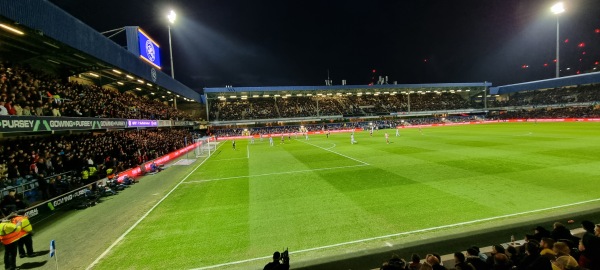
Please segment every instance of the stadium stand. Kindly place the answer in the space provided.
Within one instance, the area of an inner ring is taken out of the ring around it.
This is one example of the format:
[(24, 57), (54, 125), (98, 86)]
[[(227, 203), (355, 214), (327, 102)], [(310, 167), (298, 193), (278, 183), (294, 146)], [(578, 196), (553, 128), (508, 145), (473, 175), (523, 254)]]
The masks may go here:
[[(192, 138), (194, 134), (186, 130), (166, 129), (111, 131), (99, 134), (54, 135), (45, 137), (27, 137), (7, 140), (0, 150), (0, 160), (5, 170), (0, 184), (0, 188), (6, 191), (20, 186), (34, 184), (38, 190), (36, 194), (27, 194), (33, 202), (40, 199), (54, 197), (91, 182), (107, 175), (106, 171), (110, 169), (120, 172), (184, 147), (185, 137)], [(91, 168), (98, 173), (90, 175)]]
[(0, 100), (7, 109), (7, 115), (22, 116), (20, 115), (47, 116), (85, 117), (144, 119), (166, 119), (191, 120), (192, 116), (162, 103), (148, 99), (141, 98), (134, 94), (120, 92), (91, 85), (83, 85), (71, 82), (63, 83), (59, 79), (34, 71), (29, 68), (4, 62), (0, 64)]

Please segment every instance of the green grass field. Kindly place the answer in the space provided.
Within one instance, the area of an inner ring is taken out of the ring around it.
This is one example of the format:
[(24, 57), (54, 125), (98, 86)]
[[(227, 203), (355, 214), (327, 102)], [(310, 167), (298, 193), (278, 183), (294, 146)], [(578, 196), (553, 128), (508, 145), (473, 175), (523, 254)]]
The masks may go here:
[[(395, 130), (378, 130), (371, 138), (368, 132), (356, 132), (357, 144), (351, 146), (349, 133), (332, 134), (328, 139), (323, 135), (314, 135), (307, 141), (300, 137), (280, 143), (280, 138), (275, 138), (275, 146), (270, 147), (267, 140), (250, 145), (246, 140), (237, 140), (237, 150), (233, 150), (230, 142), (221, 143), (215, 153), (187, 178), (99, 262), (95, 269), (195, 269), (235, 263), (219, 267), (225, 269), (261, 269), (274, 251), (289, 247), (293, 261), (320, 258), (383, 246), (387, 243), (399, 243), (412, 236), (423, 234), (463, 222), (459, 229), (467, 229), (472, 225), (510, 220), (523, 215), (547, 215), (555, 211), (547, 208), (600, 199), (598, 184), (600, 173), (600, 123), (504, 123), (495, 124), (424, 128), (421, 135), (417, 129), (402, 129), (400, 137), (395, 137)], [(389, 132), (391, 143), (385, 144), (384, 132)]]

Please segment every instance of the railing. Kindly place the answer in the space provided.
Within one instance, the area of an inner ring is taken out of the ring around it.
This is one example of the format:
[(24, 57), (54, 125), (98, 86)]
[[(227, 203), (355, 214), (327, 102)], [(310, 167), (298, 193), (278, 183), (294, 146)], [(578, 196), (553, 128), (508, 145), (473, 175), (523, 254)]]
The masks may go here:
[[(28, 202), (28, 204), (43, 200), (43, 195), (38, 189), (39, 185), (37, 179), (30, 175), (25, 176), (27, 177), (21, 177), (14, 180), (13, 185), (8, 186), (4, 188), (0, 191), (0, 200), (1, 200), (13, 190), (16, 191), (17, 195), (21, 194), (24, 196), (22, 198)], [(59, 176), (66, 181), (71, 181), (77, 177), (75, 171), (70, 171), (46, 177), (42, 180), (50, 184), (50, 180), (59, 177)], [(69, 190), (65, 190), (62, 193), (70, 191)]]

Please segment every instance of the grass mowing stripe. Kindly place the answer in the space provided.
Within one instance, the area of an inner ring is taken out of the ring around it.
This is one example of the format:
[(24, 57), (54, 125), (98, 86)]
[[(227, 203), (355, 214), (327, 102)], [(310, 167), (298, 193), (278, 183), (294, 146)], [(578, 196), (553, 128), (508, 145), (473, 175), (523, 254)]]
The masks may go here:
[[(114, 248), (117, 244), (123, 240), (126, 235), (127, 235), (140, 223), (162, 202), (172, 193), (191, 175), (203, 164), (209, 159), (207, 158), (197, 166), (187, 175), (174, 187), (150, 209), (139, 219), (126, 231), (118, 238), (97, 258), (85, 269), (90, 270), (91, 269)], [(219, 149), (222, 144), (217, 147)]]
[(324, 148), (308, 142), (300, 140), (296, 140), (305, 143), (324, 150), (330, 152), (344, 157), (352, 160), (356, 161), (365, 165), (371, 165), (367, 163), (354, 158), (348, 156), (331, 150), (327, 148)]
[[(600, 201), (600, 198), (590, 200), (556, 206), (533, 210), (510, 214), (468, 221), (445, 225), (434, 227), (415, 230), (411, 231), (392, 234), (362, 239), (340, 243), (301, 250), (289, 252), (291, 254), (296, 254), (336, 247), (382, 239), (392, 237), (425, 232), (456, 227), (461, 226), (499, 219), (534, 213), (557, 209), (572, 206), (580, 205), (588, 203)], [(242, 260), (204, 267), (189, 269), (192, 270), (198, 270), (211, 269), (219, 267), (239, 264), (243, 263), (272, 258), (272, 256), (266, 256), (255, 258)]]
[(247, 178), (265, 176), (299, 173), (310, 172), (328, 170), (332, 170), (359, 167), (367, 166), (370, 164), (361, 164), (359, 165), (342, 166), (336, 167), (323, 168), (315, 169), (299, 170), (295, 171), (291, 171), (272, 173), (253, 175), (238, 176), (221, 178), (202, 180), (192, 181), (188, 181), (184, 183), (198, 183), (216, 181), (228, 180), (232, 179)]

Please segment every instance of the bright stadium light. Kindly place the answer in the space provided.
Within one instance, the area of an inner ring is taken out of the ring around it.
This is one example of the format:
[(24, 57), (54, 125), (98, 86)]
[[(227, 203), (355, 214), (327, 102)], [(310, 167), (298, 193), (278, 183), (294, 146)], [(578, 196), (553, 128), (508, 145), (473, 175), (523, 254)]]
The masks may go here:
[(558, 2), (551, 7), (551, 11), (555, 14), (557, 19), (556, 22), (556, 51), (556, 78), (560, 77), (559, 70), (560, 72), (559, 50), (560, 46), (559, 35), (559, 15), (564, 12), (565, 12), (564, 3), (562, 2)]
[(558, 2), (551, 7), (551, 11), (555, 14), (560, 14), (564, 12), (565, 12), (564, 3), (562, 2)]

